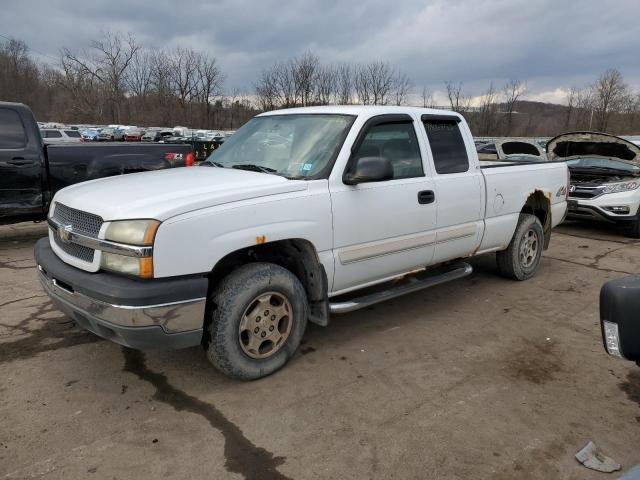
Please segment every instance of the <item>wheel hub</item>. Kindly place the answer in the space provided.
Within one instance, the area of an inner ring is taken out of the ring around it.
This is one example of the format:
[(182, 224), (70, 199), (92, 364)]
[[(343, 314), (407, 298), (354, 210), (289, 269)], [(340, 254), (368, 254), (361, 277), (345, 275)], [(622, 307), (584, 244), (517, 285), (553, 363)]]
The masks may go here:
[(537, 232), (530, 228), (525, 234), (520, 244), (519, 257), (522, 267), (527, 268), (531, 267), (534, 263), (537, 257), (539, 246), (539, 241)]
[(272, 356), (282, 348), (290, 334), (292, 325), (292, 309), (291, 304), (285, 296), (276, 292), (268, 292), (260, 295), (250, 302), (242, 317), (239, 327), (239, 340), (244, 353), (253, 358), (266, 358)]

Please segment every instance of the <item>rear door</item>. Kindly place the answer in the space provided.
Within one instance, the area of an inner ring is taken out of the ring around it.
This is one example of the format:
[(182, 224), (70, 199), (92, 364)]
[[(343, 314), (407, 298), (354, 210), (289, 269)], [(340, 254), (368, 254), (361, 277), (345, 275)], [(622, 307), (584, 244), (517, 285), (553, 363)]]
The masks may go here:
[(351, 154), (351, 162), (359, 157), (380, 156), (388, 158), (394, 168), (394, 178), (386, 181), (345, 185), (341, 178), (332, 179), (330, 185), (333, 216), (335, 259), (334, 293), (373, 283), (429, 264), (433, 255), (435, 238), (436, 210), (433, 193), (434, 185), (423, 162), (420, 139), (415, 130), (421, 127), (410, 115), (380, 115), (370, 119), (364, 124)]
[(27, 216), (42, 213), (43, 206), (42, 189), (42, 147), (39, 136), (34, 133), (30, 139), (27, 134), (27, 130), (17, 110), (10, 107), (0, 107), (0, 218)]
[(434, 173), (433, 178), (437, 203), (437, 221), (436, 244), (433, 262), (436, 263), (471, 255), (480, 244), (484, 226), (484, 181), (480, 169), (471, 153), (475, 147), (471, 141), (467, 142), (465, 138), (471, 138), (470, 133), (457, 116), (423, 115), (421, 118), (423, 127), (422, 131), (429, 146)]

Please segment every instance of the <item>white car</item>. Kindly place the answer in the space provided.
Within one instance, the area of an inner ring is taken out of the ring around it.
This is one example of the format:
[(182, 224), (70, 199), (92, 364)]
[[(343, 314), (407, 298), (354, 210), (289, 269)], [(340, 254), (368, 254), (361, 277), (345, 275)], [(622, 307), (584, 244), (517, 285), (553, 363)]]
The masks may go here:
[(569, 217), (576, 219), (599, 220), (628, 227), (629, 236), (640, 239), (640, 147), (630, 141), (608, 134), (589, 132), (575, 132), (561, 135), (551, 140), (548, 146), (548, 153), (551, 160), (566, 160), (571, 174), (571, 183), (569, 193)]
[(49, 215), (49, 237), (37, 242), (35, 252), (41, 283), (57, 306), (82, 326), (103, 337), (135, 348), (204, 346), (210, 361), (226, 375), (253, 380), (278, 370), (293, 355), (300, 343), (308, 321), (327, 326), (330, 315), (351, 311), (389, 298), (471, 274), (472, 267), (461, 259), (496, 251), (499, 271), (508, 278), (525, 281), (536, 273), (553, 228), (564, 219), (569, 175), (565, 163), (500, 164), (481, 169), (470, 130), (462, 117), (454, 112), (406, 107), (333, 106), (290, 109), (260, 114), (237, 131), (198, 168), (143, 173), (98, 180), (65, 188), (55, 195)]
[(82, 143), (83, 139), (81, 134), (79, 130), (46, 128), (40, 130), (40, 132), (42, 139), (45, 144), (64, 143)]

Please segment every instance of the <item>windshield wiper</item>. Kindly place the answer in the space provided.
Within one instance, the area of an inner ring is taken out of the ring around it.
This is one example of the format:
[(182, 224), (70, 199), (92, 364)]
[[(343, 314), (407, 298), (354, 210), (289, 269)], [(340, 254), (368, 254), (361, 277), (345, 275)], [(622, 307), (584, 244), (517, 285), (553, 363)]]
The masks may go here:
[(230, 168), (245, 170), (271, 174), (272, 173), (277, 173), (277, 170), (272, 168), (257, 165), (253, 164), (237, 164), (239, 165), (234, 165)]
[(213, 161), (206, 161), (202, 163), (201, 166), (212, 166), (222, 168), (226, 168), (221, 163)]

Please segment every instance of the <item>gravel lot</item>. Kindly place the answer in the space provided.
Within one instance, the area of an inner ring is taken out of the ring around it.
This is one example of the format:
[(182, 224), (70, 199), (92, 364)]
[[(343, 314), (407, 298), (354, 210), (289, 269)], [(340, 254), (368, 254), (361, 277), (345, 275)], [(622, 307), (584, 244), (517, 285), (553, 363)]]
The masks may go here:
[(601, 227), (567, 223), (556, 230), (537, 277), (521, 284), (496, 277), (493, 256), (476, 259), (473, 276), (350, 314), (334, 317), (328, 329), (310, 325), (298, 355), (279, 373), (256, 382), (242, 383), (223, 377), (210, 366), (199, 348), (170, 352), (141, 352), (125, 349), (80, 330), (53, 308), (37, 283), (32, 253), (34, 241), (47, 233), (44, 224), (23, 224), (0, 229), (0, 478), (253, 478), (368, 478), (581, 479), (616, 478), (584, 469), (572, 456), (591, 439), (626, 469), (640, 462), (640, 367), (608, 357), (603, 351), (598, 323), (598, 291), (605, 280), (640, 271), (640, 243)]

